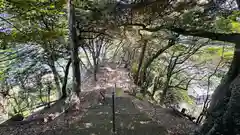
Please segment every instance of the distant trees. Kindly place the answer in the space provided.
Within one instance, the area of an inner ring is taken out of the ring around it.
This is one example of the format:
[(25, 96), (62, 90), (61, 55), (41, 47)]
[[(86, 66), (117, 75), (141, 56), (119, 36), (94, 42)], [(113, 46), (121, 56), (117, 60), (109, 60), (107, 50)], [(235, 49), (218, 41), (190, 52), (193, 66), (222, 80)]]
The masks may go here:
[[(67, 89), (68, 73), (71, 62), (68, 62), (65, 68), (63, 78), (59, 71), (59, 64), (57, 61), (60, 59), (68, 59), (70, 57), (71, 51), (67, 41), (67, 19), (64, 9), (65, 0), (53, 1), (55, 2), (45, 1), (4, 1), (1, 5), (1, 10), (4, 9), (3, 13), (6, 15), (1, 17), (1, 26), (2, 26), (9, 31), (1, 31), (1, 46), (5, 46), (1, 52), (1, 60), (0, 65), (7, 64), (6, 68), (1, 68), (1, 78), (7, 82), (11, 86), (9, 95), (6, 98), (11, 101), (8, 103), (15, 107), (15, 113), (20, 111), (26, 114), (32, 109), (38, 106), (44, 105), (47, 102), (52, 102), (54, 95), (59, 99), (67, 97)], [(47, 89), (48, 84), (44, 83), (44, 76), (48, 75), (52, 73), (53, 78), (49, 77), (52, 81)], [(21, 92), (14, 91), (16, 88)], [(16, 105), (21, 106), (16, 109)], [(17, 100), (13, 100), (15, 97)]]
[[(89, 36), (83, 36), (85, 37), (84, 41), (84, 45), (82, 45), (82, 49), (83, 49), (87, 58), (89, 64), (93, 71), (94, 79), (96, 82), (97, 80), (97, 73), (99, 70), (99, 66), (106, 54), (107, 48), (108, 50), (109, 45), (111, 45), (111, 41), (110, 37), (109, 37), (105, 35), (99, 34), (97, 32), (97, 34), (90, 32), (88, 34), (84, 33)], [(90, 61), (90, 58), (91, 58), (93, 62)], [(89, 58), (89, 53), (90, 55), (91, 57), (90, 56)]]

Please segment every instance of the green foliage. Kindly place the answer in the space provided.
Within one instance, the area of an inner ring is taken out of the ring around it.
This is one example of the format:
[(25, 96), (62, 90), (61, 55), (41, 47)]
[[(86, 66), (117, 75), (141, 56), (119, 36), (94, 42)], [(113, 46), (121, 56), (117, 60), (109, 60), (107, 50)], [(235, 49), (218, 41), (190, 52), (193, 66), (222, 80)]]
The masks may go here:
[(4, 76), (4, 72), (2, 71), (0, 71), (0, 81), (3, 81), (5, 77)]
[(218, 53), (219, 51), (221, 54), (222, 50), (222, 47), (207, 47), (205, 51), (207, 52), (205, 53), (213, 54), (213, 55)]
[(240, 31), (240, 24), (237, 20), (237, 19), (240, 15), (240, 12), (238, 11), (233, 11), (235, 12), (231, 12), (233, 13), (227, 17), (219, 17), (216, 21), (216, 25), (215, 23), (216, 27), (215, 25), (217, 31), (224, 32), (234, 32), (239, 33)]
[(4, 9), (6, 9), (5, 12), (11, 15), (15, 15), (13, 16), (15, 17), (10, 20), (13, 26), (14, 26), (11, 32), (11, 35), (5, 35), (4, 39), (8, 38), (9, 40), (8, 41), (24, 43), (34, 42), (40, 44), (44, 44), (44, 43), (58, 39), (67, 35), (67, 26), (66, 17), (64, 12), (64, 6), (65, 2), (64, 0), (60, 0), (52, 2), (50, 2), (47, 0), (38, 1), (34, 0), (19, 0), (17, 1), (13, 1), (7, 2), (7, 5), (5, 5)]
[[(39, 96), (40, 97), (39, 93), (34, 92), (34, 91), (30, 93), (26, 93), (25, 90), (21, 89), (20, 90), (18, 86), (18, 92), (13, 90), (14, 94), (12, 94), (12, 98), (9, 98), (8, 103), (9, 101), (9, 108), (8, 113), (12, 114), (13, 115), (16, 113), (20, 113), (24, 115), (25, 117), (31, 114), (34, 110), (36, 106), (41, 104), (49, 102), (48, 99), (47, 89), (42, 89), (42, 96), (40, 100)], [(56, 100), (55, 98), (56, 94), (56, 90), (54, 87), (51, 91), (50, 100), (50, 102)], [(14, 112), (15, 111), (17, 112)]]
[(144, 98), (143, 94), (139, 93), (137, 93), (136, 96), (136, 98), (140, 99), (138, 100), (143, 100)]
[[(0, 34), (0, 47), (5, 48), (3, 58), (0, 51), (0, 59), (5, 61), (0, 63), (0, 81), (4, 80), (8, 77), (6, 73), (10, 66), (17, 61), (17, 54), (5, 55), (14, 51), (9, 48), (13, 48), (21, 44), (32, 44), (43, 50), (40, 57), (45, 59), (40, 61), (45, 64), (49, 62), (49, 58), (56, 60), (60, 57), (64, 58), (69, 57), (69, 54), (64, 55), (61, 53), (67, 50), (68, 31), (68, 27), (66, 13), (66, 0), (57, 0), (53, 1), (45, 0), (9, 0), (7, 1), (0, 1), (0, 5), (1, 11), (12, 16), (6, 19), (12, 24), (8, 24), (11, 28), (11, 32), (7, 34), (2, 32)], [(97, 33), (93, 34), (89, 32), (80, 33), (84, 35), (97, 35), (99, 30), (101, 34), (105, 32), (113, 38), (117, 37), (122, 39), (126, 38), (135, 44), (142, 44), (142, 40), (139, 41), (140, 35), (139, 30), (131, 27), (127, 33), (123, 27), (119, 28), (123, 23), (115, 21), (118, 16), (122, 20), (128, 20), (124, 18), (127, 14), (127, 12), (123, 13), (124, 17), (113, 13), (113, 8), (106, 4), (106, 1), (76, 0), (74, 2), (76, 9), (76, 19), (81, 23), (77, 24), (85, 31), (89, 30)], [(240, 15), (240, 11), (235, 11), (228, 17), (219, 17), (214, 21), (203, 15), (203, 11), (198, 8), (194, 8), (189, 10), (185, 10), (174, 22), (175, 27), (197, 30), (205, 29), (204, 30), (212, 31), (212, 26), (215, 31), (224, 33), (229, 32), (240, 32), (240, 23), (236, 20)], [(167, 69), (172, 54), (174, 54), (176, 59), (177, 55), (186, 52), (190, 48), (186, 45), (182, 44), (176, 44), (163, 53), (160, 57), (155, 60), (147, 70), (146, 79), (142, 86), (153, 94), (153, 90), (157, 90), (158, 95), (165, 85), (167, 81), (166, 77), (168, 74)], [(39, 103), (48, 101), (46, 92), (47, 90), (45, 83), (43, 87), (38, 86), (31, 89), (32, 94), (27, 92), (31, 91), (27, 88), (17, 95), (17, 100), (11, 100), (12, 107), (24, 113), (24, 115), (28, 115), (33, 106)], [(224, 62), (231, 60), (233, 55), (233, 49), (231, 48), (213, 47), (208, 46), (195, 54), (191, 56), (187, 64), (205, 62), (219, 60), (223, 53)], [(171, 76), (170, 82), (167, 82), (169, 85), (174, 84), (167, 92), (167, 102), (174, 103), (184, 100), (191, 104), (194, 103), (184, 90), (172, 87), (183, 79), (188, 80), (190, 75), (186, 72), (179, 72)], [(146, 55), (150, 56), (159, 50), (159, 47), (163, 47), (164, 42), (168, 40), (172, 33), (170, 32), (149, 33), (143, 30), (141, 32), (143, 38), (149, 40), (147, 48)], [(131, 21), (145, 24), (149, 24), (144, 29), (155, 27), (155, 25), (168, 25), (172, 23), (162, 18), (158, 18), (151, 14), (147, 16), (143, 15), (139, 12), (133, 11), (138, 13), (133, 15)], [(21, 81), (28, 75), (33, 75), (33, 73), (27, 71), (31, 69), (28, 65), (21, 69), (12, 69), (16, 72), (13, 76)], [(137, 58), (133, 58), (131, 65), (131, 74), (136, 75), (138, 68)], [(116, 88), (116, 95), (120, 97), (123, 93), (121, 88)], [(39, 90), (43, 90), (43, 97), (39, 99)], [(130, 50), (141, 48), (139, 47), (129, 45)], [(144, 98), (142, 94), (139, 93), (135, 96), (140, 99)], [(183, 65), (174, 66), (174, 71), (179, 69)], [(54, 95), (56, 93), (56, 89), (54, 86), (51, 93)], [(180, 86), (185, 89), (186, 81), (183, 82)], [(131, 36), (125, 37), (126, 33)], [(184, 55), (178, 58), (183, 59)], [(166, 11), (162, 11), (163, 15)], [(150, 24), (148, 23), (154, 22), (154, 24)], [(135, 54), (133, 55), (137, 56), (140, 54)], [(39, 56), (33, 57), (37, 59)], [(37, 66), (34, 62), (33, 66)], [(170, 10), (166, 12), (172, 12)], [(136, 53), (139, 53), (137, 49)], [(26, 93), (28, 94), (26, 99)], [(24, 55), (28, 57), (25, 53)], [(148, 56), (144, 58), (149, 58)]]
[(185, 51), (188, 47), (182, 44), (178, 44), (174, 45), (171, 49), (172, 52), (181, 52)]
[(231, 20), (221, 17), (217, 20), (216, 21), (216, 25), (215, 23), (216, 27), (216, 31), (225, 32), (230, 32), (231, 30)]
[(232, 21), (231, 24), (232, 28), (231, 28), (233, 32), (240, 32), (240, 23), (235, 21)]
[(190, 104), (193, 104), (194, 103), (193, 99), (192, 99), (188, 96), (187, 91), (182, 90), (178, 89), (172, 89), (168, 91), (165, 102), (169, 104), (176, 104), (182, 101), (184, 101)]
[(231, 20), (231, 25), (230, 23), (231, 27), (231, 29), (234, 33), (235, 32), (239, 33), (240, 31), (240, 24), (238, 20), (237, 22), (237, 18), (239, 18), (240, 16), (240, 11), (234, 11), (229, 17), (228, 15), (228, 19)]
[(222, 56), (223, 63), (225, 63), (231, 61), (233, 57), (234, 52), (234, 48), (232, 47), (224, 47), (224, 48), (221, 46), (205, 46), (207, 47), (203, 47), (200, 52), (196, 53), (191, 59), (192, 61), (197, 62), (204, 62), (215, 61), (219, 61), (219, 60)]
[(224, 59), (228, 60), (232, 60), (234, 53), (233, 51), (227, 51), (226, 53), (225, 51), (223, 55)]
[(138, 69), (138, 63), (136, 62), (134, 62), (131, 67), (131, 73), (136, 74)]
[(116, 96), (120, 96), (119, 97), (123, 95), (123, 91), (122, 88), (116, 88), (116, 92), (115, 90), (116, 94)]
[(187, 91), (183, 90), (178, 90), (177, 92), (178, 94), (176, 95), (180, 95), (181, 100), (185, 101), (190, 104), (193, 104), (194, 102), (194, 100), (188, 96), (188, 95)]

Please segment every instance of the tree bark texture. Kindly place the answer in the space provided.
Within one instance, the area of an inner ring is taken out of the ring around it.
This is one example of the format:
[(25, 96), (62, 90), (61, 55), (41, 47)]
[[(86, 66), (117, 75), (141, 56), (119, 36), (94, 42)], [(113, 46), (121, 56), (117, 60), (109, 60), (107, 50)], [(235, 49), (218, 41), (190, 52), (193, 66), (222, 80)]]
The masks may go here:
[(134, 80), (135, 84), (138, 84), (140, 82), (139, 77), (139, 76), (141, 69), (144, 59), (144, 57), (147, 45), (147, 40), (145, 40), (143, 45), (141, 51), (139, 59), (139, 62), (137, 72)]
[(200, 134), (205, 135), (230, 134), (235, 135), (240, 133), (239, 128), (240, 130), (240, 103), (239, 105), (240, 99), (240, 67), (240, 44), (236, 44), (235, 49), (235, 50), (232, 62), (228, 72), (222, 80), (220, 84), (217, 88), (212, 96), (212, 100), (209, 108), (208, 109), (205, 122), (198, 133), (197, 134), (202, 133)]
[(65, 74), (64, 79), (62, 85), (62, 97), (61, 98), (63, 99), (67, 97), (67, 87), (66, 89), (68, 78), (69, 70), (71, 63), (71, 59), (69, 59), (65, 69)]
[(78, 52), (78, 43), (76, 27), (75, 10), (73, 0), (68, 0), (68, 15), (69, 29), (69, 33), (71, 49), (72, 49), (71, 52), (72, 65), (73, 73), (73, 84), (72, 88), (74, 92), (75, 92), (78, 97), (81, 91), (81, 79), (80, 72)]
[(59, 75), (55, 66), (54, 60), (50, 58), (49, 63), (49, 65), (52, 71), (55, 83), (58, 95), (57, 94), (57, 98), (60, 98), (62, 94), (61, 91), (61, 87)]

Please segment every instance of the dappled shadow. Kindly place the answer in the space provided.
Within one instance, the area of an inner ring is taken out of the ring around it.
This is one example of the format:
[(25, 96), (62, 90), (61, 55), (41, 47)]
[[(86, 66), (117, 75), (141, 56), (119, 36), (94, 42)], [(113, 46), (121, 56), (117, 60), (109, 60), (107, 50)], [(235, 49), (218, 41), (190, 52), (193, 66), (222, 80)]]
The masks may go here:
[[(159, 126), (157, 123), (152, 121), (146, 114), (142, 113), (137, 109), (136, 109), (132, 103), (130, 98), (128, 97), (117, 97), (116, 100), (116, 128), (117, 134), (126, 135), (162, 135), (167, 135), (167, 130), (163, 127)], [(70, 125), (67, 129), (62, 129), (64, 128), (59, 129), (49, 130), (41, 134), (44, 135), (55, 135), (53, 134), (60, 135), (109, 135), (111, 134), (112, 126), (112, 117), (111, 98), (107, 98), (105, 104), (101, 105), (97, 105), (90, 108), (89, 109), (82, 118), (81, 120)], [(60, 132), (56, 133), (56, 130)]]
[(134, 99), (133, 102), (136, 107), (142, 112), (146, 113), (152, 120), (157, 122), (160, 125), (164, 127), (168, 130), (169, 135), (186, 135), (188, 134), (197, 128), (197, 125), (191, 121), (182, 117), (178, 117), (180, 116), (176, 114), (172, 109), (168, 108), (163, 108), (159, 106), (156, 106), (147, 102), (139, 100), (140, 99)]
[[(16, 125), (0, 127), (0, 135), (36, 135), (45, 134), (46, 131), (50, 131), (54, 134), (58, 135), (59, 134), (66, 129), (66, 131), (69, 127), (69, 125), (79, 122), (83, 115), (90, 106), (93, 106), (97, 104), (97, 92), (93, 91), (94, 92), (82, 92), (80, 96), (81, 96), (81, 104), (80, 108), (82, 108), (78, 111), (70, 111), (63, 113), (56, 118), (52, 121), (42, 122), (44, 121), (34, 121), (30, 123), (22, 125)], [(56, 104), (50, 108), (39, 112), (36, 116), (38, 115), (38, 117), (44, 115), (46, 115), (52, 112), (58, 112), (58, 108), (63, 106), (63, 104)], [(34, 117), (35, 115), (31, 116)]]
[[(108, 67), (101, 67), (98, 82), (93, 83), (91, 79), (89, 81), (90, 84), (86, 84), (83, 89), (86, 91), (81, 92), (81, 106), (79, 111), (70, 111), (61, 115), (52, 121), (33, 124), (29, 124), (9, 127), (3, 128), (0, 129), (0, 135), (69, 135), (110, 135), (112, 128), (112, 107), (111, 109), (112, 102), (111, 97), (115, 82), (117, 84), (116, 95), (117, 95), (115, 103), (116, 103), (116, 128), (118, 135), (169, 135), (171, 131), (178, 133), (177, 130), (189, 130), (189, 128), (183, 127), (188, 124), (185, 120), (180, 120), (176, 117), (172, 116), (172, 114), (168, 112), (161, 108), (157, 110), (156, 120), (152, 119), (152, 115), (149, 115), (149, 112), (152, 113), (154, 109), (151, 107), (147, 109), (151, 111), (143, 110), (147, 107), (143, 105), (139, 107), (135, 102), (134, 98), (123, 92), (126, 90), (129, 90), (135, 87), (129, 79), (130, 79), (125, 69), (121, 69)], [(105, 90), (105, 94), (106, 98), (105, 103), (102, 105), (99, 104), (99, 90)], [(57, 108), (61, 106), (61, 104), (54, 107), (49, 110), (44, 110), (43, 113), (56, 112)], [(141, 102), (146, 104), (149, 102)], [(176, 134), (179, 135), (184, 135), (182, 134)]]
[(106, 89), (110, 87), (114, 87), (114, 86), (116, 82), (116, 86), (124, 90), (124, 91), (128, 91), (134, 88), (136, 88), (136, 86), (131, 80), (131, 79), (128, 74), (129, 72), (124, 68), (119, 68), (121, 67), (116, 68), (116, 64), (112, 63), (113, 64), (106, 63), (105, 66), (99, 68), (99, 72), (97, 74), (97, 82), (94, 81), (94, 79), (93, 75), (89, 77), (86, 81), (83, 82), (82, 91), (89, 91), (102, 89)]

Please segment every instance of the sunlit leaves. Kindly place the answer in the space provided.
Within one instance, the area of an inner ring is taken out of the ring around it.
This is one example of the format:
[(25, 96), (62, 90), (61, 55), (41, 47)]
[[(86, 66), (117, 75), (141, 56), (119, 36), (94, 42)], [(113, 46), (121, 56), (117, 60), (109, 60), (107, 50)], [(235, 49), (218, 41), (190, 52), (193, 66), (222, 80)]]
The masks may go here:
[(3, 8), (5, 3), (4, 4), (4, 0), (0, 0), (0, 10), (1, 12)]
[(5, 77), (4, 74), (3, 70), (0, 68), (0, 81), (3, 81)]
[(216, 23), (216, 30), (222, 32), (240, 32), (240, 21), (239, 23), (240, 12), (238, 11), (234, 11), (232, 14), (227, 17), (221, 17), (217, 18)]
[(233, 21), (238, 21), (240, 16), (240, 11), (233, 11), (231, 15), (227, 17), (229, 18), (228, 19), (232, 20)]
[(240, 22), (232, 21), (231, 23), (232, 27), (233, 28), (231, 28), (233, 32), (240, 32)]
[(66, 17), (63, 9), (64, 5), (66, 2), (64, 0), (60, 0), (52, 2), (47, 0), (14, 0), (8, 2), (8, 6), (5, 6), (6, 10), (6, 13), (11, 14), (12, 18), (13, 19), (9, 20), (14, 26), (15, 27), (11, 29), (11, 33), (9, 35), (5, 35), (4, 40), (8, 39), (7, 42), (13, 42), (24, 43), (34, 42), (38, 44), (41, 44), (45, 42), (44, 40), (56, 40), (64, 37), (67, 33), (67, 26)]
[(228, 19), (226, 19), (222, 17), (220, 17), (220, 18), (216, 20), (216, 30), (222, 32), (230, 32), (231, 30), (231, 21)]
[(188, 47), (182, 44), (176, 44), (178, 45), (174, 45), (171, 49), (174, 53), (182, 52), (186, 50)]

